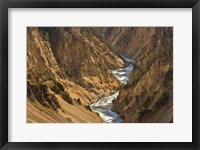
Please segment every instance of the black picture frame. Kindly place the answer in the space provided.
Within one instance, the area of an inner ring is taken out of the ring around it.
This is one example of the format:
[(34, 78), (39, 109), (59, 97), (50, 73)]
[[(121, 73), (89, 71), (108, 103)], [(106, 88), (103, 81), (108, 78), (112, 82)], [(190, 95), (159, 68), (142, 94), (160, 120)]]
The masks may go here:
[[(200, 4), (199, 0), (94, 0), (50, 0), (0, 0), (0, 47), (1, 45), (0, 52), (0, 148), (4, 150), (38, 149), (102, 149), (154, 149), (156, 148), (168, 150), (169, 149), (182, 149), (193, 150), (200, 149), (199, 143), (200, 129), (200, 114), (199, 107), (200, 109), (199, 97), (198, 90), (199, 92), (200, 79), (199, 81), (200, 71), (199, 67), (200, 65), (200, 22)], [(66, 143), (58, 142), (53, 142), (49, 143), (45, 142), (8, 142), (8, 92), (9, 88), (8, 83), (8, 20), (8, 8), (192, 8), (192, 142), (122, 142), (124, 143), (117, 142), (111, 143), (113, 142), (91, 142), (64, 142)]]

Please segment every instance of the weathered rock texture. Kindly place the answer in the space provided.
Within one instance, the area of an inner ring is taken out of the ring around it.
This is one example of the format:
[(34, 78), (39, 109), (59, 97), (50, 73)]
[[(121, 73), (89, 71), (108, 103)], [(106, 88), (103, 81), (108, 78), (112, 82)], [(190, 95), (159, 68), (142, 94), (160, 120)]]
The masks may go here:
[[(142, 44), (138, 43), (137, 41), (137, 45), (143, 45), (147, 45), (148, 50), (143, 52), (131, 52), (138, 55), (135, 56), (141, 56), (136, 63), (135, 69), (133, 71), (130, 77), (129, 83), (124, 87), (120, 90), (119, 98), (114, 102), (114, 110), (120, 113), (126, 122), (161, 122), (161, 123), (173, 121), (173, 28), (156, 28), (148, 30), (144, 29), (150, 32), (154, 31), (154, 34), (148, 38), (148, 41), (140, 39)], [(139, 32), (143, 33), (139, 27), (138, 31), (136, 27), (135, 32)], [(137, 49), (141, 50), (141, 46)], [(131, 55), (130, 52), (126, 53)], [(146, 41), (147, 43), (143, 42)]]
[[(66, 27), (41, 27), (35, 28), (29, 27), (27, 30), (27, 113), (27, 122), (102, 122), (102, 119), (95, 113), (90, 110), (89, 105), (101, 98), (108, 95), (116, 89), (120, 89), (120, 93), (118, 97), (114, 102), (113, 109), (119, 113), (123, 117), (125, 122), (173, 122), (173, 28), (161, 27), (104, 27), (100, 28), (94, 27), (90, 28)], [(117, 69), (125, 65), (119, 55), (121, 52), (129, 58), (136, 60), (135, 67), (131, 74), (128, 84), (124, 86), (111, 74), (111, 70)]]
[(86, 31), (81, 31), (77, 28), (72, 29), (70, 28), (42, 28), (27, 28), (27, 86), (28, 108), (27, 112), (28, 116), (27, 121), (30, 122), (100, 122), (102, 121), (99, 116), (89, 110), (89, 104), (97, 100), (101, 97), (108, 94), (115, 88), (119, 86), (119, 82), (108, 72), (113, 69), (123, 66), (123, 61), (116, 55), (108, 49), (106, 45), (104, 45), (93, 35)]

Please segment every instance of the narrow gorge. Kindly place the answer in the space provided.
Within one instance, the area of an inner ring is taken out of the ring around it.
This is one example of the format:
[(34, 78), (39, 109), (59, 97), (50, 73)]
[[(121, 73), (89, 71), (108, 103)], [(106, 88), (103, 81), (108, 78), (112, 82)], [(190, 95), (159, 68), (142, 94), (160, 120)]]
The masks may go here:
[(46, 123), (48, 122), (57, 123), (121, 123), (132, 122), (137, 123), (141, 122), (158, 123), (168, 123), (173, 122), (173, 27), (27, 27), (27, 123)]
[[(120, 123), (124, 122), (120, 115), (112, 110), (113, 109), (112, 106), (113, 101), (116, 100), (119, 94), (119, 91), (120, 89), (113, 91), (110, 96), (104, 97), (99, 100), (96, 102), (90, 105), (90, 109), (91, 107), (92, 111), (97, 112), (104, 121), (104, 122), (111, 123)], [(129, 76), (134, 67), (134, 60), (128, 58), (121, 54), (121, 57), (124, 61), (126, 65), (124, 68), (120, 68), (116, 70), (111, 71), (112, 74), (120, 81), (122, 85), (126, 85), (129, 79)]]

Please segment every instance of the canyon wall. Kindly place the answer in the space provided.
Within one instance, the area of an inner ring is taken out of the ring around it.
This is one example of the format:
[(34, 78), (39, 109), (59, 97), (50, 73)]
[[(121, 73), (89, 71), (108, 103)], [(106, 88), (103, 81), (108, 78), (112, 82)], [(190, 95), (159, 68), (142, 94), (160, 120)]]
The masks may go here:
[[(117, 112), (121, 115), (125, 122), (173, 122), (173, 27), (167, 27), (93, 27), (89, 28), (83, 27), (28, 27), (27, 30), (27, 122), (102, 122), (102, 119), (95, 113), (91, 111), (89, 105), (106, 96), (109, 96), (113, 91), (120, 90), (119, 95), (113, 104), (113, 110)], [(113, 75), (111, 71), (126, 66), (120, 56), (121, 53), (127, 57), (135, 60), (134, 68), (130, 75), (130, 79), (126, 85), (121, 84)]]
[[(107, 45), (105, 44), (100, 36), (97, 36), (93, 30), (89, 28), (78, 28), (75, 27), (71, 28), (38, 28), (44, 32), (48, 32), (49, 36), (49, 40), (51, 44), (54, 55), (57, 61), (60, 66), (71, 80), (76, 83), (90, 91), (94, 93), (100, 98), (103, 96), (108, 96), (113, 89), (119, 86), (120, 83), (115, 79), (111, 73), (111, 70), (121, 67), (123, 67), (123, 61), (119, 58), (118, 54), (111, 51)], [(97, 98), (92, 99), (95, 101)]]
[[(76, 29), (63, 28), (31, 28), (27, 28), (27, 95), (28, 99), (27, 106), (28, 122), (102, 122), (101, 118), (95, 113), (91, 112), (89, 105), (93, 102), (97, 101), (101, 96), (108, 95), (115, 87), (119, 86), (119, 82), (109, 73), (111, 69), (123, 66), (123, 61), (106, 47), (87, 31), (83, 36), (79, 34), (80, 31)], [(97, 43), (95, 45), (92, 41)]]
[(95, 31), (101, 36), (102, 36), (105, 42), (110, 44), (113, 47), (114, 51), (125, 54), (128, 57), (137, 60), (142, 59), (145, 57), (147, 57), (150, 52), (160, 47), (161, 46), (160, 39), (163, 36), (165, 39), (165, 35), (161, 35), (160, 32), (164, 31), (166, 27), (106, 27), (102, 28), (94, 28)]
[[(173, 28), (156, 28), (154, 32), (156, 33), (149, 39), (149, 43), (145, 43), (153, 48), (148, 51), (145, 51), (141, 59), (138, 59), (136, 62), (135, 67), (130, 77), (128, 84), (121, 88), (119, 95), (115, 102), (114, 100), (113, 109), (121, 114), (125, 122), (158, 122), (164, 123), (165, 122), (173, 122)], [(137, 45), (141, 45), (138, 42)]]

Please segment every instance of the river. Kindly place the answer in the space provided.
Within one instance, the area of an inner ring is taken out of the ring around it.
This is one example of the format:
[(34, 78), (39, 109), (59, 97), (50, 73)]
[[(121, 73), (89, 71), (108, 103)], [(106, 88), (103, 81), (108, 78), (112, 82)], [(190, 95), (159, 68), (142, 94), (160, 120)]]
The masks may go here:
[[(123, 120), (118, 113), (114, 112), (112, 109), (112, 101), (117, 99), (118, 95), (119, 95), (119, 91), (113, 91), (113, 92), (110, 96), (104, 97), (100, 99), (96, 102), (90, 105), (90, 107), (93, 112), (97, 112), (102, 119), (107, 123), (122, 123), (123, 121)], [(123, 59), (125, 63), (125, 67), (124, 68), (120, 68), (116, 70), (113, 70), (112, 73), (122, 84), (127, 84), (128, 80), (129, 80), (129, 76), (134, 67), (134, 65), (135, 61), (126, 57), (125, 55), (121, 54), (120, 55), (122, 59)]]

